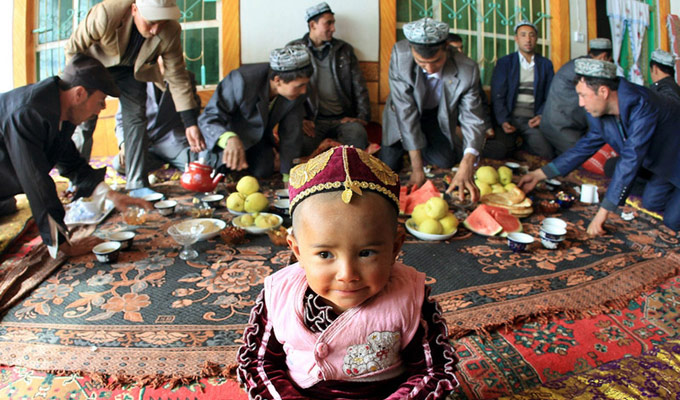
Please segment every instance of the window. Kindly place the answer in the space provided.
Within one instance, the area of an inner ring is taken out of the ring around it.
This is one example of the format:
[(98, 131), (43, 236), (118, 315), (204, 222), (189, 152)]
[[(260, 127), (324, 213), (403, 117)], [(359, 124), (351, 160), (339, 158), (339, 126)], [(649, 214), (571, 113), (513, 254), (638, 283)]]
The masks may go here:
[[(199, 85), (213, 85), (219, 82), (220, 74), (219, 67), (220, 33), (219, 22), (217, 18), (220, 14), (220, 1), (212, 0), (178, 0), (177, 4), (181, 12), (180, 22), (182, 26), (182, 42), (187, 68), (194, 73)], [(59, 74), (65, 64), (64, 49), (65, 42), (71, 35), (74, 29), (87, 14), (89, 9), (102, 0), (38, 0), (38, 15), (37, 28), (32, 31), (37, 37), (36, 64), (38, 80)]]
[(464, 0), (397, 0), (397, 41), (404, 38), (402, 27), (405, 23), (427, 17), (443, 21), (449, 24), (451, 32), (459, 34), (463, 39), (465, 53), (471, 58), (479, 63), (482, 83), (488, 86), (496, 61), (500, 58), (515, 51), (514, 34), (513, 30), (516, 23), (524, 19), (532, 21), (538, 29), (538, 41), (537, 52), (549, 58), (549, 29), (548, 0), (504, 0), (486, 1)]

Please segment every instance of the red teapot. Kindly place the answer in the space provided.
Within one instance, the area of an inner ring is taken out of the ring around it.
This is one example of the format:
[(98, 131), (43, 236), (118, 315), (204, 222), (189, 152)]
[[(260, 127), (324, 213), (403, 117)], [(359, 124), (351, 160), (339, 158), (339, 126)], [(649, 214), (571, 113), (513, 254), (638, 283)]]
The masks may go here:
[(218, 183), (224, 176), (222, 173), (214, 174), (214, 170), (209, 166), (202, 163), (203, 159), (198, 161), (190, 163), (181, 177), (180, 182), (182, 186), (186, 189), (198, 192), (209, 192), (214, 191)]

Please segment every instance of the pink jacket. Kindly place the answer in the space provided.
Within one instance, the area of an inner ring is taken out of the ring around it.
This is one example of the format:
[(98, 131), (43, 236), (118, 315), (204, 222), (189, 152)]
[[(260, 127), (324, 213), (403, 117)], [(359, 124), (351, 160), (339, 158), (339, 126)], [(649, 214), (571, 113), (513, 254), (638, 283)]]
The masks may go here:
[(273, 325), (273, 331), (286, 353), (286, 362), (291, 379), (302, 388), (308, 388), (323, 380), (368, 381), (386, 380), (397, 376), (404, 372), (400, 354), (412, 339), (420, 323), (420, 315), (424, 294), (425, 274), (403, 264), (395, 263), (387, 286), (377, 295), (358, 306), (345, 311), (322, 333), (311, 332), (304, 324), (303, 296), (308, 286), (304, 271), (298, 264), (291, 265), (266, 278), (264, 284), (265, 302), (270, 318), (268, 323)]

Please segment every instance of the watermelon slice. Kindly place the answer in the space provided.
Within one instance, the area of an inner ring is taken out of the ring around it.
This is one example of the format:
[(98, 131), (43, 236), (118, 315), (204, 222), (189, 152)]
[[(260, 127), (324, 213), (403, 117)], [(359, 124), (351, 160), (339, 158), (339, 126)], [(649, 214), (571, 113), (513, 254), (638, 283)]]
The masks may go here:
[[(491, 206), (484, 204), (480, 204), (468, 217), (463, 224), (470, 230), (481, 235), (492, 236), (500, 233), (501, 236), (505, 236), (509, 233), (522, 231), (522, 225), (518, 218), (511, 214), (507, 209), (499, 207)], [(489, 216), (496, 223), (494, 224), (488, 220)], [(484, 216), (481, 217), (475, 214), (486, 214), (488, 217)], [(469, 218), (473, 217), (472, 221), (468, 222)]]
[(493, 236), (503, 231), (503, 226), (497, 222), (495, 218), (487, 211), (486, 207), (479, 206), (467, 217), (463, 223), (466, 228), (475, 233), (486, 236)]
[(432, 197), (438, 197), (442, 196), (431, 180), (427, 180), (423, 185), (409, 194), (406, 195), (408, 188), (403, 185), (400, 189), (400, 210), (406, 214), (412, 214), (414, 208), (417, 205), (425, 202)]

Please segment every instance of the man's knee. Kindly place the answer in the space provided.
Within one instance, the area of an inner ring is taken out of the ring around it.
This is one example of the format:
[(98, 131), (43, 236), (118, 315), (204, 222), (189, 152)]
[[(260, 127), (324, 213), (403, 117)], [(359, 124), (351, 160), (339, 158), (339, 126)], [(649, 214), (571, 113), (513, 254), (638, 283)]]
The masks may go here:
[(17, 210), (16, 204), (16, 200), (14, 197), (10, 197), (5, 199), (0, 199), (0, 216), (3, 216), (12, 214), (16, 212)]

